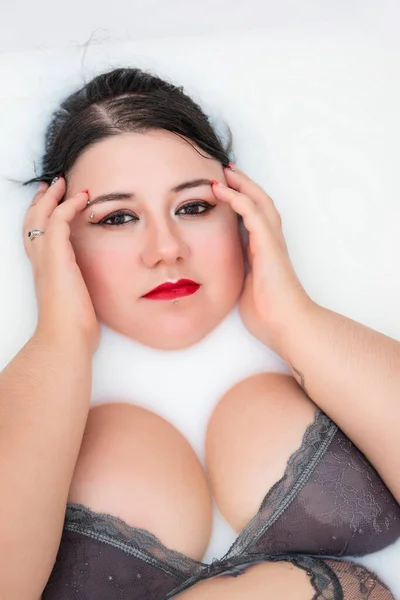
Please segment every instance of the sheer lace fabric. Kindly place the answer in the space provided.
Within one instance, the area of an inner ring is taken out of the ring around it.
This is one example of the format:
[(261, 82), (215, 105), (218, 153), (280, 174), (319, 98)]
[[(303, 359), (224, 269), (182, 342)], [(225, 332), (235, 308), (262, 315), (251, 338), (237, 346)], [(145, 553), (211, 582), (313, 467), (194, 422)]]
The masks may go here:
[(248, 551), (275, 554), (283, 551), (332, 556), (361, 555), (382, 549), (400, 537), (400, 507), (375, 470), (364, 456), (344, 434), (322, 411), (318, 410), (315, 415), (314, 423), (307, 428), (300, 448), (290, 457), (283, 478), (276, 483), (266, 495), (257, 514), (242, 531), (228, 553), (229, 557)]
[(290, 458), (284, 475), (267, 494), (255, 516), (242, 531), (225, 556), (209, 565), (189, 558), (166, 547), (151, 533), (130, 526), (116, 517), (95, 512), (79, 504), (67, 504), (63, 535), (54, 569), (42, 596), (43, 600), (167, 600), (203, 579), (218, 576), (240, 576), (252, 564), (262, 561), (286, 560), (307, 571), (315, 591), (313, 598), (340, 600), (388, 600), (393, 598), (386, 586), (370, 571), (353, 563), (325, 557), (366, 554), (387, 546), (400, 536), (400, 507), (375, 471), (362, 454), (325, 414), (318, 410), (313, 423), (306, 429), (301, 446)]

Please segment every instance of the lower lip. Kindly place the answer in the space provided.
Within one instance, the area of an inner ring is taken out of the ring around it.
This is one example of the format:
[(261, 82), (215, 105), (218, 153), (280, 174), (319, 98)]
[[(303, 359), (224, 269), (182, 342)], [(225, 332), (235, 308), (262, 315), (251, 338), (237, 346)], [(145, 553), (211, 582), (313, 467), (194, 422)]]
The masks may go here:
[(152, 292), (144, 296), (144, 298), (155, 300), (174, 300), (174, 299), (194, 294), (199, 289), (200, 285), (186, 285), (175, 288), (162, 290), (156, 292)]

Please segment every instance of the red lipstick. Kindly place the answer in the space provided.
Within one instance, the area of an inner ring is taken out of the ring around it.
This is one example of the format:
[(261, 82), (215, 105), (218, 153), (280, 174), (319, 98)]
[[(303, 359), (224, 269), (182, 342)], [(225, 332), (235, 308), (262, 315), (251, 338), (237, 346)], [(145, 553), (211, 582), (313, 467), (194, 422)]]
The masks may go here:
[(167, 282), (160, 285), (143, 296), (144, 298), (156, 300), (171, 300), (185, 296), (192, 295), (199, 289), (200, 285), (192, 280), (186, 279), (181, 279), (176, 282)]

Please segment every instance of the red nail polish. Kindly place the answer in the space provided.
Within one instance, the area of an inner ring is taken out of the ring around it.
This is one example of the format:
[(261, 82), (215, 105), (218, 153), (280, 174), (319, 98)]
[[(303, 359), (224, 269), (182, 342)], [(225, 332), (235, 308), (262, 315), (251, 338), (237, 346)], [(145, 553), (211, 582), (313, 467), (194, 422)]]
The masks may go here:
[(88, 190), (86, 189), (84, 190), (83, 190), (79, 193), (84, 193), (88, 194)]
[(216, 181), (218, 180), (213, 180), (212, 178), (211, 183), (214, 185), (221, 185), (220, 182)]
[(236, 166), (234, 163), (230, 162), (229, 161), (229, 166), (232, 171), (235, 172), (237, 167)]

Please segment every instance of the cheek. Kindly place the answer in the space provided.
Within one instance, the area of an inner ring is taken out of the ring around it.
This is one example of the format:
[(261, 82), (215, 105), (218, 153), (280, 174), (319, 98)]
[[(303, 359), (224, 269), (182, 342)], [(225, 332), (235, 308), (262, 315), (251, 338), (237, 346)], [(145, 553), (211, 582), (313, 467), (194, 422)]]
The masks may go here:
[(196, 246), (196, 254), (202, 266), (202, 273), (204, 270), (218, 283), (218, 287), (232, 287), (232, 291), (237, 290), (237, 287), (242, 285), (244, 277), (244, 259), (241, 238), (237, 221), (234, 217), (231, 221), (226, 221), (213, 227), (208, 228), (206, 236), (202, 235), (197, 239), (193, 237), (192, 244)]
[(79, 244), (75, 249), (75, 253), (77, 261), (90, 294), (95, 305), (103, 304), (115, 294), (120, 295), (121, 289), (134, 285), (135, 277), (127, 277), (127, 273), (132, 275), (137, 269), (137, 252), (131, 245), (126, 244), (117, 243), (113, 244), (90, 244), (90, 248)]

